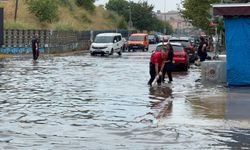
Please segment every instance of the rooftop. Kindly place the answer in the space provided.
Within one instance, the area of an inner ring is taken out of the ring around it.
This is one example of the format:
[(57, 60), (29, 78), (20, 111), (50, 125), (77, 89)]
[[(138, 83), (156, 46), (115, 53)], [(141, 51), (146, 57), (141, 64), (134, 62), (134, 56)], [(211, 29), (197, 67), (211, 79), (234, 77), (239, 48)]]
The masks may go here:
[(250, 3), (235, 3), (233, 4), (214, 4), (212, 5), (213, 9), (213, 13), (214, 15), (229, 16), (245, 16), (249, 17), (250, 15)]

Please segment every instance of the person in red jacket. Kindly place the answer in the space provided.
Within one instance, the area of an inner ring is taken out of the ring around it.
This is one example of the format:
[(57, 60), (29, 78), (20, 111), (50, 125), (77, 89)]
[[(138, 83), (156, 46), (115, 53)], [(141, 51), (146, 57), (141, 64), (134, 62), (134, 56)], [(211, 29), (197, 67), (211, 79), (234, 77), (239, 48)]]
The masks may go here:
[(148, 81), (148, 85), (152, 85), (152, 82), (156, 79), (154, 78), (159, 77), (157, 81), (158, 84), (161, 84), (162, 78), (162, 72), (165, 64), (165, 60), (166, 61), (168, 57), (167, 58), (167, 53), (168, 49), (166, 47), (162, 47), (164, 48), (160, 51), (162, 52), (156, 52), (152, 54), (150, 61), (149, 69), (150, 71), (150, 80)]

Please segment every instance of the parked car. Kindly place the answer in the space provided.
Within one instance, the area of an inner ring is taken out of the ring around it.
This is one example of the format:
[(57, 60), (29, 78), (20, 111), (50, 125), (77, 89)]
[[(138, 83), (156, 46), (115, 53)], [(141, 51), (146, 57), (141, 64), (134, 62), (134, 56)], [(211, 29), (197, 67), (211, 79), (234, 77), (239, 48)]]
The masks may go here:
[[(179, 69), (186, 71), (188, 70), (189, 66), (189, 57), (187, 53), (184, 48), (184, 46), (180, 43), (169, 43), (172, 45), (174, 53), (173, 61), (174, 67), (176, 70)], [(164, 45), (167, 45), (167, 42), (163, 42), (165, 43), (159, 43), (157, 46), (155, 51), (161, 51)]]
[(140, 33), (135, 33), (137, 34), (133, 34), (129, 37), (128, 42), (128, 51), (133, 50), (131, 51), (135, 51), (137, 49), (142, 49), (143, 51), (147, 50), (148, 52), (149, 45), (148, 34)]
[(118, 55), (121, 55), (122, 53), (123, 44), (122, 39), (122, 35), (119, 33), (101, 33), (96, 36), (94, 41), (91, 45), (90, 50), (90, 54), (93, 55), (98, 54), (105, 55), (113, 55), (113, 53), (118, 53)]
[(157, 39), (155, 35), (150, 35), (148, 36), (149, 40), (149, 44), (156, 44), (157, 43)]
[(189, 57), (189, 61), (190, 63), (194, 63), (194, 61), (196, 58), (195, 49), (192, 44), (191, 39), (192, 38), (186, 37), (181, 37), (179, 38), (173, 37), (169, 39), (169, 42), (174, 43), (181, 43), (184, 47), (186, 52), (188, 53)]
[(169, 35), (160, 35), (159, 38), (159, 42), (168, 42), (168, 40), (169, 40), (171, 36)]

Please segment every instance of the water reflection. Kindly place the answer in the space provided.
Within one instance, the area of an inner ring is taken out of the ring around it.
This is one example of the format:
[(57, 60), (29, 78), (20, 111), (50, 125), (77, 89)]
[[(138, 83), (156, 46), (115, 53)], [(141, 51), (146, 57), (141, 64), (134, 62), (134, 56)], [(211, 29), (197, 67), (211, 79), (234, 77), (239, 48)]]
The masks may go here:
[(187, 97), (186, 100), (190, 105), (192, 109), (192, 116), (195, 117), (203, 117), (213, 119), (223, 119), (225, 118), (226, 108), (226, 97), (225, 95), (223, 96), (219, 95), (217, 96), (199, 97)]
[(172, 111), (172, 102), (171, 98), (172, 94), (172, 90), (169, 86), (165, 85), (161, 85), (163, 86), (150, 86), (149, 90), (150, 100), (151, 98), (150, 105), (151, 109), (156, 110), (156, 114), (154, 114), (154, 115), (156, 119), (164, 118), (169, 115)]

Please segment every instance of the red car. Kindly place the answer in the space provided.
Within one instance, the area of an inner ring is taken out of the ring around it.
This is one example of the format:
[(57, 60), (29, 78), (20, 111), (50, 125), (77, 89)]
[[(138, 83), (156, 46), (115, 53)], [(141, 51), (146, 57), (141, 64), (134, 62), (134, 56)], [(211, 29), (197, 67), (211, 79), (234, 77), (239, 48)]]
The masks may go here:
[(194, 58), (192, 57), (195, 57), (195, 50), (193, 46), (192, 45), (191, 39), (187, 37), (173, 38), (175, 37), (169, 39), (170, 44), (171, 43), (181, 43), (183, 45), (189, 56), (189, 62), (191, 63), (195, 63), (193, 62)]
[[(174, 53), (173, 62), (175, 70), (176, 69), (180, 69), (186, 71), (188, 70), (189, 66), (189, 58), (188, 54), (185, 50), (184, 46), (180, 43), (169, 43), (172, 45)], [(156, 48), (156, 51), (161, 51), (163, 46), (163, 43), (159, 43)], [(164, 43), (164, 45), (167, 45), (167, 43)]]

